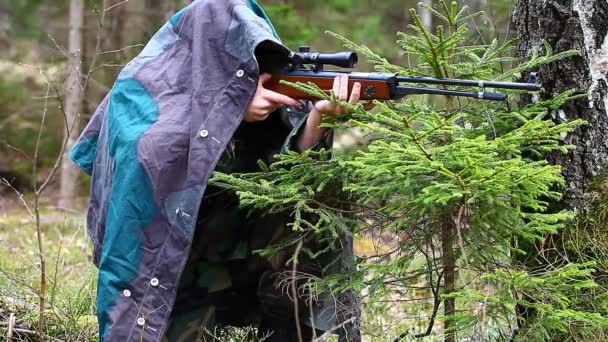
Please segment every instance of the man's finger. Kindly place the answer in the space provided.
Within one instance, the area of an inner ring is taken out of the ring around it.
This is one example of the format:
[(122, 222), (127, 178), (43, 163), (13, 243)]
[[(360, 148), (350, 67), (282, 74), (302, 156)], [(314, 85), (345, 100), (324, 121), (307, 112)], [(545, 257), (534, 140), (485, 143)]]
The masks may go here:
[(359, 101), (361, 93), (361, 85), (359, 82), (355, 82), (357, 83), (354, 83), (353, 88), (351, 92), (351, 95), (348, 103), (355, 104)]
[(338, 98), (343, 101), (346, 101), (348, 98), (348, 74), (342, 74), (341, 76), (339, 94)]
[(272, 75), (269, 73), (261, 73), (259, 77), (259, 82), (263, 84), (265, 83), (272, 78)]
[(339, 95), (340, 88), (341, 76), (336, 76), (334, 79), (332, 90), (336, 97), (340, 96)]
[(254, 115), (250, 117), (250, 121), (263, 121), (271, 114), (269, 113), (255, 113)]
[(275, 110), (276, 105), (274, 102), (267, 100), (269, 99), (261, 98), (263, 99), (260, 99), (258, 110), (259, 108), (260, 112), (270, 112)]
[(256, 119), (259, 121), (263, 121), (267, 119), (269, 116), (271, 112), (266, 112), (268, 113), (261, 113), (257, 115), (256, 114)]
[(298, 101), (287, 96), (269, 90), (265, 90), (263, 94), (263, 97), (269, 101), (274, 102), (275, 104), (290, 105), (288, 106), (300, 107), (301, 103)]

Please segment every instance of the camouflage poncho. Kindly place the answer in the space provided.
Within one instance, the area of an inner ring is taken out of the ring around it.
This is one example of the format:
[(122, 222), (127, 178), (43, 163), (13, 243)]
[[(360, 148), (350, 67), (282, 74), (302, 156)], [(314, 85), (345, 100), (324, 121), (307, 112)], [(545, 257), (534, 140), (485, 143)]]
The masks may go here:
[(276, 37), (274, 30), (258, 5), (252, 0), (198, 0), (172, 17), (156, 34), (140, 54), (122, 70), (115, 84), (94, 115), (71, 152), (72, 159), (86, 172), (93, 175), (87, 228), (94, 245), (94, 260), (99, 269), (97, 302), (101, 339), (107, 341), (161, 341), (175, 300), (179, 281), (189, 253), (202, 196), (211, 173), (241, 121), (256, 90), (259, 72), (254, 52), (277, 58), (277, 64), (290, 53)]

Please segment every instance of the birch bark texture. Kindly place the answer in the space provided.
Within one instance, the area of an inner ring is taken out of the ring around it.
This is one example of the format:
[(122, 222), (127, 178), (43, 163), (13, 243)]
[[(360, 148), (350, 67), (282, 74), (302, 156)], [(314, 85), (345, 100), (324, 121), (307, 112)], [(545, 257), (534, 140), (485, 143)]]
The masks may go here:
[(63, 208), (72, 208), (74, 204), (74, 199), (76, 191), (76, 186), (79, 172), (77, 167), (70, 159), (67, 151), (69, 151), (76, 141), (79, 129), (79, 117), (81, 112), (83, 95), (82, 88), (82, 72), (81, 68), (82, 58), (82, 35), (84, 16), (84, 0), (70, 0), (69, 28), (68, 51), (68, 76), (65, 85), (65, 105), (66, 125), (63, 138), (67, 140), (66, 151), (62, 157), (60, 181), (60, 191), (58, 205)]
[(550, 160), (562, 166), (564, 175), (566, 179), (565, 200), (569, 206), (584, 210), (587, 190), (595, 177), (608, 171), (608, 0), (518, 0), (514, 16), (519, 38), (519, 55), (522, 60), (529, 59), (534, 51), (544, 52), (543, 44), (545, 40), (556, 53), (573, 49), (580, 51), (580, 56), (565, 59), (540, 67), (540, 77), (544, 90), (540, 99), (550, 98), (568, 89), (575, 89), (580, 92), (589, 94), (589, 98), (571, 102), (562, 107), (551, 112), (552, 118), (560, 122), (569, 121), (580, 118), (586, 120), (589, 124), (579, 128), (566, 139), (568, 143), (576, 145), (576, 149), (567, 154), (553, 155)]

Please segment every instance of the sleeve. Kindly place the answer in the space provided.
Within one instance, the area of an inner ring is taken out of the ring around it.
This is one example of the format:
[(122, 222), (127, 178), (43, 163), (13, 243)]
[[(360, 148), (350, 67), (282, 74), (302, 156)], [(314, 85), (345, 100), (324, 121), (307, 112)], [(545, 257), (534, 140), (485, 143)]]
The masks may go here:
[[(289, 106), (284, 108), (281, 113), (284, 121), (292, 127), (292, 129), (285, 140), (281, 153), (288, 153), (293, 151), (298, 152), (302, 152), (297, 149), (296, 144), (297, 138), (302, 131), (308, 118), (309, 114), (315, 106), (309, 101), (302, 101), (303, 107), (299, 108)], [(309, 149), (318, 152), (322, 149), (328, 150), (332, 148), (334, 134), (333, 130), (328, 130), (321, 140), (316, 144)]]

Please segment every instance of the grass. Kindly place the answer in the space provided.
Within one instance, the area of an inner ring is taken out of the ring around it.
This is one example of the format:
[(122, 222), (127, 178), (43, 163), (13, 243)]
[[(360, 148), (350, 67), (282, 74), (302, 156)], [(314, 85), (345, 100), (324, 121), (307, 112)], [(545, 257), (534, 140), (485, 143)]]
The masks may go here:
[[(97, 341), (97, 324), (95, 302), (96, 271), (91, 261), (91, 247), (85, 232), (83, 216), (52, 210), (45, 210), (41, 213), (43, 228), (43, 238), (47, 267), (47, 298), (45, 334), (48, 336), (47, 340), (76, 341)], [(33, 340), (38, 320), (38, 294), (40, 278), (39, 271), (40, 264), (34, 223), (26, 210), (15, 209), (0, 214), (0, 340)], [(12, 331), (9, 337), (9, 324)]]

